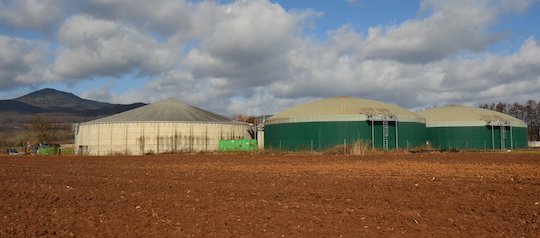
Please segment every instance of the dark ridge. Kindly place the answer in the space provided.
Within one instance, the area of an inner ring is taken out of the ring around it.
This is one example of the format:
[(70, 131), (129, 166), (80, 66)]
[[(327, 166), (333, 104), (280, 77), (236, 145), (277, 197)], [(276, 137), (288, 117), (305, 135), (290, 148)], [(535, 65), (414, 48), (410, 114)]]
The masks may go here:
[(49, 88), (45, 88), (14, 99), (14, 100), (28, 104), (33, 106), (47, 109), (51, 109), (58, 112), (66, 112), (83, 110), (90, 109), (97, 109), (109, 105), (109, 103), (100, 102), (92, 100), (83, 99), (71, 93), (64, 92)]
[(10, 113), (31, 114), (45, 112), (46, 110), (42, 108), (37, 107), (27, 104), (26, 103), (14, 100), (0, 100), (0, 113), (4, 113), (8, 112)]

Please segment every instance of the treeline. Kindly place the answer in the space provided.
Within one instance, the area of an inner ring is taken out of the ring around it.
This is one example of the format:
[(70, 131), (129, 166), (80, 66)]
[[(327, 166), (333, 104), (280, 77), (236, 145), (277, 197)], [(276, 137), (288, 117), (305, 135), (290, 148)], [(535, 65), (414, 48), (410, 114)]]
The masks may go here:
[(508, 104), (500, 102), (497, 104), (493, 103), (489, 105), (490, 104), (483, 104), (478, 107), (482, 108), (497, 111), (517, 118), (527, 123), (528, 125), (528, 135), (530, 141), (535, 141), (539, 140), (540, 126), (540, 100), (538, 103), (534, 100), (529, 100), (523, 105), (518, 103)]

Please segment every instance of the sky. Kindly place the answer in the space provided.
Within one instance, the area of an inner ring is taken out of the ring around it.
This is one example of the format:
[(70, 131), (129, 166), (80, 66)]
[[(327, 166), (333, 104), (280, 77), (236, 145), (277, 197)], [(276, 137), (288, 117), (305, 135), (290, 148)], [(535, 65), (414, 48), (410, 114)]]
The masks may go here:
[(0, 0), (0, 99), (12, 99), (43, 88), (52, 88), (97, 101), (127, 104), (138, 102), (151, 103), (168, 98), (173, 98), (225, 116), (274, 114), (291, 107), (319, 99), (346, 96), (382, 101), (415, 111), (434, 106), (461, 105), (476, 107), (485, 103), (524, 103), (530, 99), (540, 101), (540, 0), (277, 0), (40, 0)]

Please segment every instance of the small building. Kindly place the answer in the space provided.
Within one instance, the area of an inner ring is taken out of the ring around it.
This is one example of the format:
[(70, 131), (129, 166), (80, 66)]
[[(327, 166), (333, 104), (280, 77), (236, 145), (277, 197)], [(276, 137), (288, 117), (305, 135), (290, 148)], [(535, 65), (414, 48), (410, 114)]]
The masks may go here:
[(217, 151), (219, 147), (219, 140), (252, 139), (248, 133), (249, 124), (237, 121), (170, 98), (158, 102), (107, 117), (79, 124), (76, 128), (75, 139), (75, 153), (87, 155), (138, 155), (158, 153), (173, 153), (191, 151)]
[(528, 148), (528, 131), (526, 123), (514, 117), (498, 112), (486, 109), (472, 107), (452, 105), (448, 106), (429, 109), (416, 113), (426, 119), (427, 135), (427, 139), (432, 147), (440, 149), (449, 149), (453, 148), (462, 150), (475, 149), (485, 150)]

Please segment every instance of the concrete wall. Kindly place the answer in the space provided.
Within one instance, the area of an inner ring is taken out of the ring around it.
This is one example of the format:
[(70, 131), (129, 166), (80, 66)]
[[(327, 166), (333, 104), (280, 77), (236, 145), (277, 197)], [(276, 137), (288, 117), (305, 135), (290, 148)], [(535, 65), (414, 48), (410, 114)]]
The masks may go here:
[(75, 153), (86, 155), (140, 155), (150, 153), (170, 153), (190, 151), (217, 151), (219, 148), (219, 140), (250, 139), (248, 131), (248, 125), (230, 124), (204, 123), (164, 122), (131, 122), (128, 123), (80, 124), (75, 136)]
[(528, 141), (528, 147), (539, 148), (540, 146), (540, 141)]

